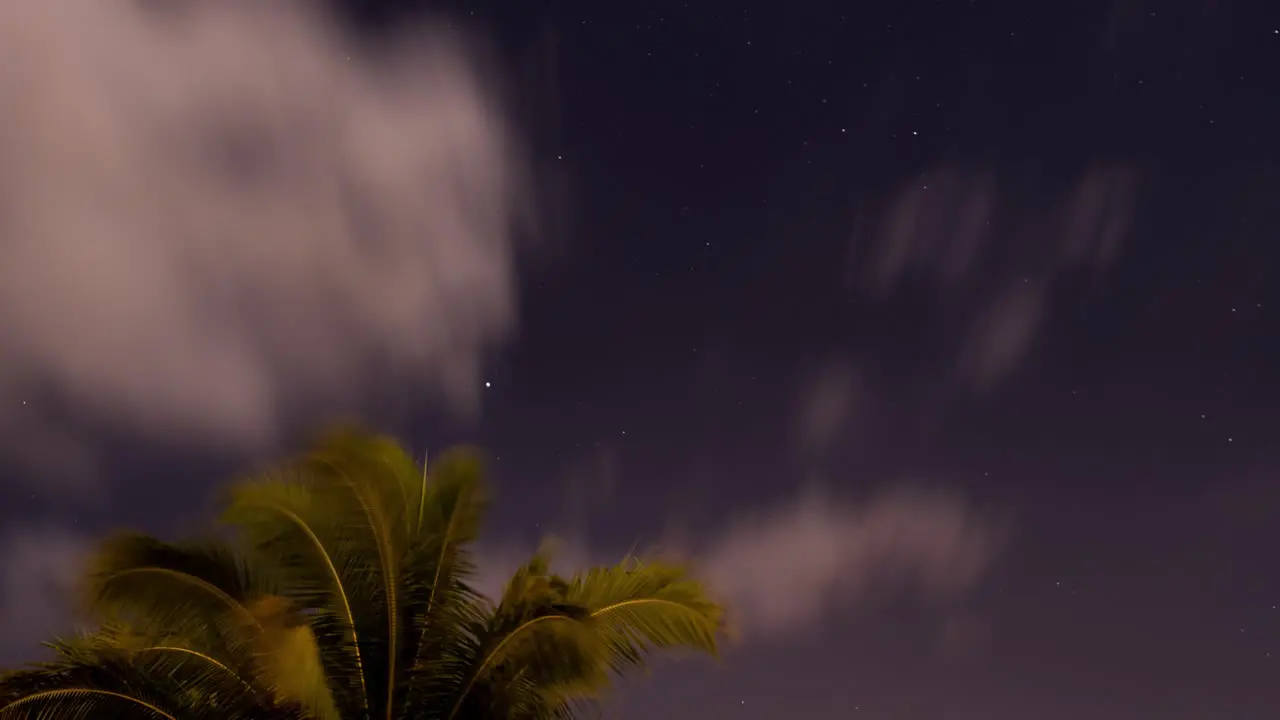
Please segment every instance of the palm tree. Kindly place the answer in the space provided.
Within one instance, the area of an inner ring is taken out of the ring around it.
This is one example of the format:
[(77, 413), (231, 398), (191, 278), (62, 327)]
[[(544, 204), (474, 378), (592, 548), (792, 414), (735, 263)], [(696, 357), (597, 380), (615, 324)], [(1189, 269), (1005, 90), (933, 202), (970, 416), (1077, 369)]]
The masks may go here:
[(51, 644), (57, 659), (0, 678), (0, 720), (23, 718), (256, 719), (361, 720), (545, 720), (582, 717), (608, 690), (612, 676), (643, 668), (651, 651), (688, 649), (715, 655), (722, 613), (682, 565), (629, 560), (563, 578), (549, 572), (550, 555), (542, 550), (515, 573), (496, 602), (482, 597), (468, 583), (473, 571), (470, 547), (477, 537), (486, 504), (481, 464), (472, 450), (449, 451), (426, 470), (393, 441), (349, 430), (332, 434), (302, 459), (232, 487), (220, 519), (235, 532), (231, 541), (168, 543), (141, 535), (121, 535), (103, 544), (89, 575), (84, 596), (97, 629), (81, 637)]

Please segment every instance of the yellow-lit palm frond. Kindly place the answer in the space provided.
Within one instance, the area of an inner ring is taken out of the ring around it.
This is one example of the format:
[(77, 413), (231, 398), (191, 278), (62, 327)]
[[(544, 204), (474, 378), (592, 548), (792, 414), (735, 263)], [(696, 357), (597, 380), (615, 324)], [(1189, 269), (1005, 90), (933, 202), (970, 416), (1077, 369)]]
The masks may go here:
[(228, 545), (216, 542), (173, 544), (136, 534), (121, 534), (104, 541), (91, 562), (81, 597), (89, 617), (99, 623), (97, 631), (51, 644), (58, 659), (2, 678), (0, 691), (12, 698), (0, 717), (148, 717), (205, 718), (291, 717), (306, 709), (312, 718), (335, 718), (311, 710), (324, 704), (294, 690), (306, 675), (306, 663), (290, 662), (289, 683), (280, 683), (276, 668), (289, 640), (298, 636), (288, 627), (269, 572), (252, 568)]
[(277, 701), (268, 693), (209, 655), (182, 645), (150, 645), (140, 634), (115, 629), (51, 644), (58, 657), (54, 660), (0, 676), (0, 720), (119, 718), (123, 720), (143, 719), (202, 720), (256, 720), (302, 718), (299, 706)]
[(0, 677), (0, 719), (43, 718), (305, 720), (562, 720), (591, 717), (614, 675), (642, 667), (653, 651), (691, 650), (715, 654), (721, 613), (680, 565), (627, 562), (565, 578), (551, 574), (549, 553), (540, 552), (514, 574), (497, 603), (478, 596), (468, 583), (474, 571), (470, 547), (478, 536), (487, 501), (481, 461), (473, 450), (450, 450), (424, 469), (391, 440), (348, 430), (328, 434), (312, 451), (278, 469), (242, 480), (230, 490), (222, 518), (236, 533), (232, 543), (169, 543), (138, 535), (121, 535), (103, 544), (89, 574), (84, 598), (97, 632), (54, 644), (57, 661)]
[(321, 662), (339, 710), (353, 717), (396, 718), (405, 706), (415, 704), (414, 692), (430, 693), (429, 683), (408, 681), (438, 672), (446, 663), (462, 618), (472, 611), (474, 598), (464, 582), (472, 567), (464, 546), (476, 537), (484, 499), (476, 455), (463, 451), (447, 453), (425, 474), (394, 442), (349, 431), (330, 434), (315, 450), (280, 469), (249, 479), (234, 488), (223, 518), (242, 532), (256, 565), (272, 566), (281, 594), (306, 612), (306, 620), (318, 643)]
[(155, 645), (179, 645), (204, 653), (243, 675), (253, 675), (253, 659), (264, 626), (251, 606), (260, 598), (272, 595), (274, 582), (267, 572), (255, 571), (229, 546), (216, 542), (172, 544), (139, 534), (119, 534), (104, 542), (92, 560), (82, 596), (90, 619), (103, 624), (117, 643), (125, 640), (116, 629), (126, 628), (135, 641)]
[(690, 650), (715, 655), (722, 612), (680, 566), (626, 561), (616, 566), (587, 571), (568, 580), (549, 574), (549, 558), (545, 550), (516, 572), (480, 636), (466, 676), (446, 720), (482, 716), (483, 708), (502, 702), (521, 705), (535, 717), (578, 717), (609, 689), (611, 675), (643, 667), (646, 656), (654, 650)]

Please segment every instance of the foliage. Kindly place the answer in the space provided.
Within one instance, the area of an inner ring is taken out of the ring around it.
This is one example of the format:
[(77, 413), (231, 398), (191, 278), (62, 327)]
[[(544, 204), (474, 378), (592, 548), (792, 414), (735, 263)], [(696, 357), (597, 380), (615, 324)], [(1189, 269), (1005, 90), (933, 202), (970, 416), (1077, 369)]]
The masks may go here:
[(168, 543), (144, 535), (122, 534), (103, 544), (84, 584), (85, 609), (98, 628), (89, 634), (51, 644), (57, 659), (0, 677), (0, 720), (43, 718), (338, 720), (342, 719), (541, 720), (582, 717), (603, 697), (615, 675), (643, 668), (653, 650), (688, 649), (715, 654), (721, 612), (681, 565), (627, 561), (562, 579), (549, 571), (550, 554), (541, 551), (515, 573), (497, 602), (481, 597), (468, 583), (473, 574), (471, 547), (478, 535), (487, 500), (479, 457), (473, 450), (451, 450), (425, 469), (392, 441), (351, 430), (327, 436), (312, 452), (280, 469), (235, 484), (225, 499), (221, 520), (235, 531), (233, 540)]

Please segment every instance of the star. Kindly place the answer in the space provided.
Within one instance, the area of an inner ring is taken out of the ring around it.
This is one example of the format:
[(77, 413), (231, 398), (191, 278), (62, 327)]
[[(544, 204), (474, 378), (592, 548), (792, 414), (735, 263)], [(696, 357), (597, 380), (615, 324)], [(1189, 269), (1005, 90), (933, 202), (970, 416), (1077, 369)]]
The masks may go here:
[(491, 383), (488, 381), (487, 380), (484, 384), (486, 388), (487, 388), (491, 387)]

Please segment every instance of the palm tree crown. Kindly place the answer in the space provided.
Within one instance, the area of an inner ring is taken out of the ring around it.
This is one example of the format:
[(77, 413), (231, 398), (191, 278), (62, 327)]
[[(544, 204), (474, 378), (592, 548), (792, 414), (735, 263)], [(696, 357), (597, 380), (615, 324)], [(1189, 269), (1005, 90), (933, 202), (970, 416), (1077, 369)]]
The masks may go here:
[(547, 552), (540, 552), (514, 573), (501, 597), (491, 601), (472, 590), (472, 548), (487, 504), (479, 456), (471, 450), (451, 450), (425, 469), (392, 440), (350, 430), (331, 434), (307, 455), (274, 471), (234, 484), (225, 500), (221, 520), (234, 531), (231, 541), (164, 542), (144, 535), (122, 534), (102, 544), (88, 575), (83, 598), (96, 627), (90, 634), (51, 644), (57, 659), (0, 677), (0, 720), (23, 718), (220, 719), (377, 720), (537, 720), (580, 717), (600, 699), (614, 675), (643, 668), (651, 650), (684, 648), (715, 654), (722, 613), (682, 565), (629, 560), (564, 578), (551, 574)]

